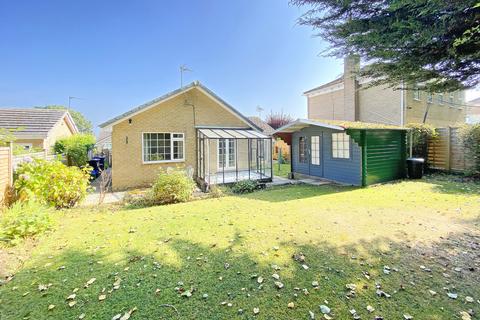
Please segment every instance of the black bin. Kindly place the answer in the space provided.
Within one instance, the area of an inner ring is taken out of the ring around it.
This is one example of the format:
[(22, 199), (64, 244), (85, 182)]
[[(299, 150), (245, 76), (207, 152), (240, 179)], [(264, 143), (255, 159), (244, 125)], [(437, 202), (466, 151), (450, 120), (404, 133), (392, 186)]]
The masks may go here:
[(422, 158), (409, 158), (407, 159), (408, 177), (411, 179), (420, 179), (423, 177), (424, 161), (426, 161)]

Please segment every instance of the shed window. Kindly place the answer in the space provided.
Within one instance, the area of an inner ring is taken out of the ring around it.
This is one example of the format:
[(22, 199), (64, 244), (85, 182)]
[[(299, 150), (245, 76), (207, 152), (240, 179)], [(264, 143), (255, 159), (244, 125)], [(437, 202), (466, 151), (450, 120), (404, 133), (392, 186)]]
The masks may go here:
[(345, 133), (332, 133), (332, 157), (334, 158), (338, 158), (349, 159), (350, 157), (350, 141), (349, 136)]
[(312, 136), (311, 139), (311, 164), (316, 165), (320, 165), (320, 141), (319, 136)]
[(144, 163), (150, 163), (178, 161), (184, 160), (184, 133), (143, 133), (143, 159)]
[(305, 137), (299, 137), (299, 162), (302, 163), (306, 163), (306, 152)]

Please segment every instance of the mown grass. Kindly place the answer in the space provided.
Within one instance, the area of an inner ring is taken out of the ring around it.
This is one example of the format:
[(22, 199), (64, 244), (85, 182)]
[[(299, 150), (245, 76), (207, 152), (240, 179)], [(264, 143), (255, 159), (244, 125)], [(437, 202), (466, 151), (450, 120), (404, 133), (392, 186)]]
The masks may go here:
[[(479, 228), (480, 187), (473, 183), (452, 182), (448, 179), (429, 178), (423, 181), (406, 181), (361, 189), (350, 187), (297, 185), (266, 190), (243, 196), (230, 196), (174, 205), (131, 210), (109, 207), (61, 211), (56, 214), (56, 230), (40, 238), (30, 257), (16, 273), (12, 280), (0, 287), (0, 319), (74, 319), (85, 312), (85, 319), (107, 319), (136, 307), (131, 319), (308, 319), (311, 310), (321, 319), (319, 305), (329, 303), (334, 319), (352, 319), (349, 309), (355, 309), (362, 319), (373, 319), (375, 314), (388, 319), (402, 319), (404, 314), (410, 314), (416, 319), (457, 319), (461, 311), (472, 309), (479, 312), (478, 303), (465, 303), (465, 296), (480, 299), (480, 284), (478, 272)], [(291, 256), (298, 252), (303, 252), (308, 271)], [(66, 299), (76, 287), (76, 306), (68, 307)], [(285, 287), (277, 290), (272, 275), (276, 271)], [(357, 284), (356, 295), (349, 297), (345, 284)], [(180, 296), (175, 287), (194, 291), (190, 298)], [(376, 284), (393, 297), (388, 298), (376, 296)], [(459, 295), (457, 300), (448, 299), (444, 286)], [(115, 280), (121, 278), (120, 289), (111, 291)], [(254, 275), (265, 277), (264, 285), (260, 287)], [(46, 291), (39, 292), (38, 284), (51, 284)], [(93, 284), (84, 289), (85, 283), (92, 278), (97, 278)], [(393, 270), (387, 275), (382, 271), (387, 265)], [(376, 309), (372, 314), (366, 310), (367, 304)], [(312, 281), (319, 281), (318, 289), (312, 288)], [(257, 306), (261, 311), (254, 317), (253, 310)], [(107, 296), (102, 302), (97, 298), (103, 293)], [(294, 302), (294, 309), (287, 308), (288, 302)], [(56, 305), (53, 310), (47, 311), (50, 304)], [(423, 271), (420, 266), (424, 266), (432, 272)], [(429, 290), (437, 291), (433, 297)]]
[(279, 165), (277, 162), (274, 162), (273, 165), (273, 172), (274, 176), (278, 176), (282, 177), (287, 178), (289, 173), (291, 172), (291, 165), (289, 164), (284, 163)]

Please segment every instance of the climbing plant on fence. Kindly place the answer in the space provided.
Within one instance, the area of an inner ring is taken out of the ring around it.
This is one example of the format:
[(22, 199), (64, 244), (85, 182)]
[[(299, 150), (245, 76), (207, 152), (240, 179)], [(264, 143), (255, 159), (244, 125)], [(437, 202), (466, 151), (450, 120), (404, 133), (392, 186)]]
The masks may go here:
[(411, 135), (409, 134), (412, 138), (412, 156), (424, 158), (426, 161), (428, 158), (428, 142), (431, 138), (435, 138), (437, 134), (434, 127), (430, 125), (426, 124), (418, 123), (411, 123), (406, 125), (411, 131)]

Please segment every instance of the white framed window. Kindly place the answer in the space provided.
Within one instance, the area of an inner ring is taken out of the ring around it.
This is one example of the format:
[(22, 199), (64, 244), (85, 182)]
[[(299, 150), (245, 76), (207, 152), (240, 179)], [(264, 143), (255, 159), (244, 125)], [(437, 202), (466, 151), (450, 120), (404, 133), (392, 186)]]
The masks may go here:
[(428, 94), (427, 92), (427, 103), (432, 103), (433, 101), (433, 94), (429, 92)]
[(142, 134), (142, 143), (143, 163), (149, 163), (174, 162), (184, 161), (184, 133), (147, 132)]
[(350, 159), (350, 140), (349, 136), (345, 133), (332, 133), (332, 158)]
[(320, 165), (320, 137), (318, 136), (312, 136), (311, 139), (311, 164), (314, 165)]
[(449, 102), (450, 104), (454, 104), (455, 96), (454, 92), (450, 92), (449, 97)]
[(218, 140), (218, 169), (233, 169), (236, 167), (235, 158), (235, 139), (222, 138)]
[(420, 90), (419, 88), (415, 88), (413, 91), (413, 96), (414, 100), (420, 101), (419, 100), (421, 99), (421, 95)]
[(438, 101), (440, 105), (443, 105), (444, 103), (444, 95), (443, 93), (439, 93), (438, 96)]
[(306, 138), (304, 137), (299, 137), (299, 163), (306, 163)]

